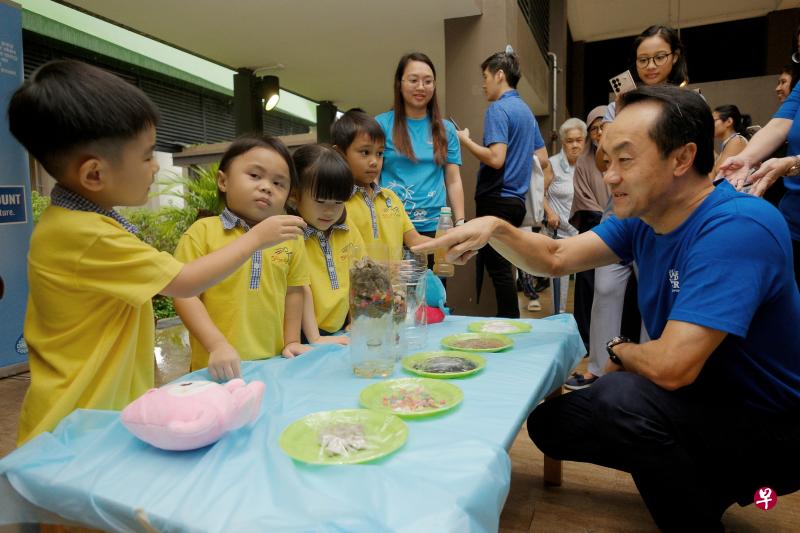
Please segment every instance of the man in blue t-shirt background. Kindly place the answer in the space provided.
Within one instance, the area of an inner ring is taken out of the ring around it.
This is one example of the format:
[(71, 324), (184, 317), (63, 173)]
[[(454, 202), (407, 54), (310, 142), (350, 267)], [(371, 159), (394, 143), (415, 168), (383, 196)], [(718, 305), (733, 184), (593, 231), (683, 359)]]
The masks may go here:
[(521, 231), (492, 216), (474, 220), (414, 250), (448, 248), (448, 259), (461, 265), (487, 242), (522, 269), (556, 276), (631, 259), (639, 263), (639, 307), (651, 341), (639, 344), (620, 337), (609, 340), (607, 373), (592, 386), (539, 404), (528, 419), (528, 433), (540, 449), (552, 458), (593, 463), (629, 472), (657, 525), (665, 531), (724, 531), (720, 518), (731, 504), (748, 505), (768, 487), (772, 496), (800, 490), (800, 357), (800, 293), (793, 277), (791, 238), (786, 221), (772, 205), (762, 199), (736, 192), (725, 180), (715, 188), (708, 177), (713, 165), (713, 117), (705, 101), (694, 92), (667, 86), (638, 89), (622, 96), (616, 121), (605, 128), (602, 144), (610, 163), (604, 178), (611, 191), (615, 215), (588, 232), (560, 240)]
[[(525, 196), (529, 188), (532, 174), (532, 158), (535, 153), (545, 174), (544, 191), (548, 188), (553, 176), (545, 144), (534, 116), (516, 90), (520, 75), (519, 61), (511, 48), (507, 47), (506, 51), (493, 54), (482, 63), (483, 89), (490, 103), (485, 113), (484, 123), (483, 146), (470, 139), (468, 128), (457, 132), (461, 145), (480, 161), (475, 196), (477, 217), (494, 216), (502, 219), (517, 227), (521, 225), (526, 213)], [(479, 298), (484, 266), (493, 282), (496, 296), (498, 317), (516, 318), (520, 317), (514, 273), (511, 263), (491, 247), (487, 246), (479, 251), (477, 277)], [(556, 216), (554, 224), (558, 224)]]

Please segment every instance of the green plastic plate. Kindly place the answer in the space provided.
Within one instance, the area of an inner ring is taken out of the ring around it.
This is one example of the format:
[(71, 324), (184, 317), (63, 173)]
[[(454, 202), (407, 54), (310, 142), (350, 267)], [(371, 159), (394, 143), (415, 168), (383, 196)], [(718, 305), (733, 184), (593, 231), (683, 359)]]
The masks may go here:
[(468, 325), (469, 332), (484, 333), (491, 333), (507, 335), (530, 332), (532, 328), (530, 324), (521, 321), (496, 319), (492, 320), (475, 322)]
[(498, 352), (509, 348), (513, 345), (513, 341), (508, 337), (503, 335), (490, 333), (462, 333), (445, 337), (441, 340), (441, 344), (448, 349), (466, 352)]
[[(310, 414), (290, 424), (279, 437), (279, 445), (285, 453), (294, 459), (305, 463), (326, 465), (339, 464), (352, 464), (370, 461), (390, 454), (402, 446), (407, 439), (408, 429), (405, 423), (396, 416), (368, 409), (342, 409), (344, 410), (325, 411)], [(357, 424), (362, 426), (367, 442), (367, 448), (344, 455), (331, 455), (321, 448), (319, 435), (321, 430), (337, 424)]]
[[(486, 364), (485, 359), (478, 355), (464, 352), (448, 351), (435, 351), (431, 352), (423, 352), (407, 356), (402, 359), (402, 364), (403, 368), (412, 373), (425, 377), (440, 379), (459, 378), (469, 376), (478, 372), (484, 368)], [(466, 359), (477, 365), (474, 369), (462, 371), (442, 372), (431, 371), (424, 368), (425, 363), (442, 357)]]
[[(446, 411), (458, 405), (463, 399), (463, 393), (460, 388), (450, 383), (439, 380), (423, 378), (401, 378), (375, 383), (366, 387), (361, 392), (359, 398), (361, 405), (369, 409), (384, 413), (389, 413), (403, 417), (417, 417), (426, 416)], [(423, 398), (430, 399), (431, 406), (424, 406), (421, 401)], [(409, 399), (408, 403), (404, 402), (404, 398)]]

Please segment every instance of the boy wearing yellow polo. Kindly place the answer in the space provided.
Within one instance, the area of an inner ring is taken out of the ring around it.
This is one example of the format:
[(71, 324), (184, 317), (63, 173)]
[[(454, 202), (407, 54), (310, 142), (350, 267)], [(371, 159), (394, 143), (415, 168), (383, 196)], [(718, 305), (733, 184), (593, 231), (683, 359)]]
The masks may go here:
[(387, 244), (393, 257), (399, 259), (403, 245), (410, 247), (431, 240), (416, 231), (399, 197), (390, 189), (381, 187), (378, 183), (382, 166), (385, 137), (382, 129), (376, 120), (360, 109), (350, 109), (333, 124), (331, 132), (334, 145), (344, 155), (353, 174), (355, 185), (353, 194), (346, 204), (349, 219), (358, 229), (365, 242), (380, 241)]
[(31, 381), (20, 414), (18, 441), (20, 445), (39, 434), (54, 429), (60, 420), (77, 408), (120, 410), (154, 385), (154, 323), (151, 296), (190, 296), (201, 292), (236, 269), (249, 253), (303, 232), (302, 219), (285, 216), (281, 224), (264, 225), (216, 253), (186, 265), (138, 240), (135, 228), (114, 210), (114, 206), (142, 205), (159, 167), (153, 156), (158, 118), (157, 108), (138, 88), (109, 73), (77, 61), (52, 61), (38, 68), (12, 97), (8, 109), (10, 131), (58, 182), (52, 193), (51, 205), (45, 210), (32, 235), (28, 266), (29, 293), (24, 332), (28, 346)]

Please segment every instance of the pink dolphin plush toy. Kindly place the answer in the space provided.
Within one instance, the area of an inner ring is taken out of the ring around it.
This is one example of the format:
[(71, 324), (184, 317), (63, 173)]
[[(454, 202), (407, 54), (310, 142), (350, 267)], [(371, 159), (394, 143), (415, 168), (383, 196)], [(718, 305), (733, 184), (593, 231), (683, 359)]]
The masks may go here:
[(223, 385), (208, 381), (187, 381), (170, 384), (150, 390), (130, 404), (121, 412), (122, 423), (138, 438), (158, 448), (166, 450), (189, 450), (206, 446), (217, 441), (224, 433), (241, 427), (257, 418), (265, 387), (261, 381), (253, 381), (247, 384), (241, 379), (233, 379)]

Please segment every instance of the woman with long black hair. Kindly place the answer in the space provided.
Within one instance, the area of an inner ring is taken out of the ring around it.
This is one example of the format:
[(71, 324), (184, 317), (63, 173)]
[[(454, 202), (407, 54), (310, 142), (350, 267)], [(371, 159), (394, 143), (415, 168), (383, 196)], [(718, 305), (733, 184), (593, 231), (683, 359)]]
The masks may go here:
[(436, 95), (436, 73), (432, 61), (423, 53), (415, 52), (404, 55), (399, 61), (394, 78), (394, 101), (392, 109), (375, 117), (386, 135), (384, 159), (381, 175), (381, 186), (390, 188), (400, 197), (417, 231), (423, 235), (434, 236), (440, 209), (449, 203), (452, 208), (454, 223), (461, 224), (464, 220), (464, 193), (460, 174), (461, 152), (455, 128), (451, 122), (442, 119)]

